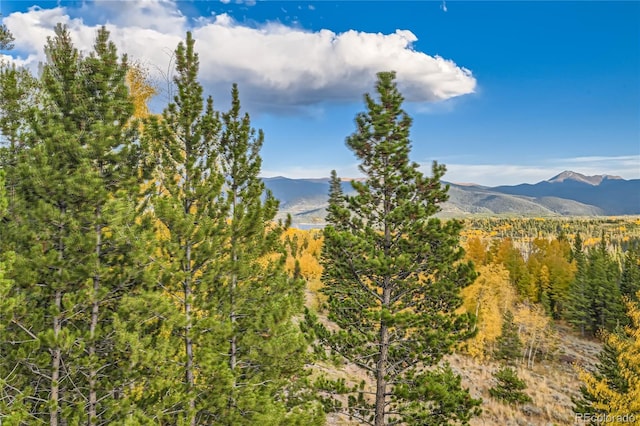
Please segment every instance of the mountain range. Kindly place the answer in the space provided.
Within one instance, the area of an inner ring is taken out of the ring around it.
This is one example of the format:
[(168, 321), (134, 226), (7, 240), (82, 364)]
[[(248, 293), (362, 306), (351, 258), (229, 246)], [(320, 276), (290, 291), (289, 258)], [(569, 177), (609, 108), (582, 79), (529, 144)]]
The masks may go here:
[[(635, 215), (640, 214), (640, 179), (627, 180), (617, 176), (605, 175), (587, 176), (571, 171), (565, 171), (550, 179), (533, 184), (523, 184), (512, 186), (487, 187), (473, 184), (463, 184), (449, 183), (449, 200), (441, 206), (442, 210), (438, 215), (442, 217), (462, 217), (472, 215), (553, 216), (602, 216)], [(326, 214), (329, 186), (329, 179), (293, 179), (282, 177), (263, 178), (265, 185), (280, 202), (281, 215), (291, 214), (295, 226), (322, 226)], [(353, 193), (351, 183), (345, 180), (342, 184), (345, 194)]]

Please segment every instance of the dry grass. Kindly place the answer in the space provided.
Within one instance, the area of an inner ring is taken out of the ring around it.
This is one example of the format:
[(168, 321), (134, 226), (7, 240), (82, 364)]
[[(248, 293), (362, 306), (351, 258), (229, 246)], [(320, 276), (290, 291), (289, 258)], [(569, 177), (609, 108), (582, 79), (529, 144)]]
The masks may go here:
[[(580, 382), (571, 363), (576, 363), (590, 367), (596, 363), (596, 357), (601, 347), (599, 343), (589, 340), (579, 338), (567, 327), (560, 325), (558, 329), (562, 344), (559, 352), (564, 355), (552, 360), (541, 361), (531, 369), (517, 366), (518, 375), (527, 385), (526, 393), (532, 398), (532, 403), (516, 406), (507, 405), (492, 398), (489, 394), (489, 390), (496, 383), (493, 374), (501, 365), (494, 362), (480, 362), (468, 356), (457, 353), (446, 357), (445, 361), (449, 362), (453, 370), (462, 377), (462, 385), (468, 389), (474, 398), (482, 398), (482, 414), (471, 421), (471, 426), (532, 426), (573, 425), (575, 419), (571, 397), (579, 395)], [(368, 389), (373, 389), (374, 384), (363, 371), (352, 365), (346, 364), (338, 367), (323, 363), (313, 367), (320, 374), (324, 374), (335, 379), (344, 378), (348, 384), (356, 384), (365, 379)], [(343, 416), (333, 414), (327, 417), (327, 425), (334, 426), (359, 425)]]
[(447, 359), (457, 373), (461, 375), (463, 385), (469, 389), (472, 396), (483, 399), (483, 414), (472, 420), (471, 425), (527, 426), (532, 425), (567, 425), (574, 424), (575, 417), (572, 410), (573, 406), (572, 397), (579, 395), (580, 382), (572, 365), (574, 363), (592, 367), (597, 361), (597, 355), (602, 345), (594, 341), (581, 338), (565, 326), (560, 323), (557, 327), (561, 343), (560, 351), (561, 355), (551, 360), (543, 360), (530, 369), (522, 367), (517, 368), (519, 377), (524, 380), (527, 385), (526, 393), (532, 398), (532, 402), (519, 406), (510, 406), (492, 398), (487, 391), (496, 384), (492, 374), (501, 366), (494, 362), (481, 363), (469, 357), (459, 354), (452, 355)]
[(489, 389), (495, 385), (494, 372), (500, 368), (500, 364), (493, 362), (478, 363), (474, 359), (457, 354), (447, 358), (456, 372), (463, 376), (462, 384), (469, 389), (472, 396), (483, 399), (482, 414), (471, 421), (471, 425), (550, 425), (557, 424), (561, 425), (572, 424), (574, 418), (571, 397), (578, 394), (579, 382), (575, 373), (564, 369), (557, 368), (551, 363), (541, 364), (531, 370), (526, 368), (516, 367), (519, 377), (524, 380), (527, 385), (526, 393), (532, 398), (532, 403), (516, 406), (508, 405), (494, 399), (489, 394)]
[[(524, 380), (527, 385), (526, 393), (532, 398), (532, 402), (519, 406), (506, 405), (492, 398), (489, 394), (489, 389), (495, 385), (494, 373), (501, 365), (494, 362), (481, 362), (468, 356), (458, 353), (446, 357), (445, 361), (449, 362), (453, 370), (462, 377), (462, 385), (468, 389), (474, 398), (482, 398), (482, 414), (471, 421), (471, 426), (534, 426), (571, 425), (575, 423), (573, 409), (572, 397), (579, 395), (580, 382), (572, 364), (578, 364), (591, 368), (596, 362), (601, 346), (598, 342), (581, 338), (567, 326), (563, 324), (556, 324), (560, 345), (554, 359), (540, 361), (531, 370), (521, 366), (517, 368), (519, 377)], [(349, 386), (365, 381), (367, 390), (374, 390), (374, 384), (364, 371), (350, 364), (335, 366), (328, 363), (319, 363), (313, 367), (317, 374), (323, 374), (334, 379), (343, 378)], [(320, 321), (332, 331), (337, 327), (326, 319), (326, 313), (319, 308), (324, 302), (324, 296), (318, 292), (322, 285), (319, 279), (308, 282), (306, 294), (306, 304), (317, 313)], [(332, 414), (327, 417), (327, 426), (348, 426), (360, 424), (340, 415)]]
[(316, 312), (322, 311), (321, 307), (327, 301), (327, 297), (320, 292), (320, 290), (323, 286), (322, 281), (318, 278), (316, 279), (312, 279), (307, 281), (305, 293), (305, 306)]

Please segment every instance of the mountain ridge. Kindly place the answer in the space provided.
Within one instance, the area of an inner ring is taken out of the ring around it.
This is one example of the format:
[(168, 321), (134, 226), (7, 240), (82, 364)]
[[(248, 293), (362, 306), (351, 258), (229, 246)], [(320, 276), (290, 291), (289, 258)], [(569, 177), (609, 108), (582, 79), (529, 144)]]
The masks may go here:
[(546, 181), (552, 183), (559, 183), (563, 182), (567, 180), (572, 180), (580, 182), (588, 183), (595, 186), (600, 185), (604, 179), (613, 180), (624, 180), (622, 177), (613, 175), (595, 175), (589, 176), (581, 174), (576, 172), (566, 170)]
[[(471, 215), (561, 216), (607, 216), (640, 214), (640, 179), (627, 180), (618, 176), (606, 175), (587, 176), (576, 172), (565, 171), (549, 179), (533, 184), (506, 185), (491, 187), (468, 183), (459, 183), (442, 182), (450, 186), (449, 200), (441, 206), (442, 210), (438, 215), (442, 217), (463, 217)], [(291, 214), (294, 224), (323, 224), (326, 214), (329, 186), (329, 178), (296, 179), (279, 176), (262, 179), (266, 186), (280, 202), (282, 216)], [(350, 180), (344, 179), (342, 183), (343, 191), (348, 194), (353, 192)]]

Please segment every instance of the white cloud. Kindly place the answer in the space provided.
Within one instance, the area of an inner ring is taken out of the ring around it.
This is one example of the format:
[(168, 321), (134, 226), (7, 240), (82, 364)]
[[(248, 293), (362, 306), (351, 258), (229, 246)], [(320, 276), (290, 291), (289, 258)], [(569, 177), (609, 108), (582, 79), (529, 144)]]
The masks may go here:
[[(478, 165), (464, 164), (446, 163), (447, 172), (443, 178), (443, 180), (456, 183), (472, 183), (486, 186), (513, 185), (524, 183), (536, 183), (550, 178), (562, 171), (551, 167), (525, 165), (503, 164), (482, 164)], [(430, 172), (430, 164), (422, 167), (424, 172)]]
[(152, 30), (164, 34), (168, 33), (183, 36), (186, 31), (187, 18), (183, 15), (172, 0), (146, 0), (124, 1), (102, 0), (93, 0), (93, 2), (85, 5), (81, 11), (89, 14), (99, 11), (103, 13), (102, 18), (107, 17), (111, 23), (118, 27), (125, 28), (143, 28)]
[(44, 58), (42, 47), (56, 22), (67, 23), (80, 50), (89, 50), (98, 27), (73, 16), (93, 16), (93, 22), (106, 22), (118, 47), (133, 58), (166, 71), (170, 61), (170, 55), (187, 30), (193, 31), (201, 63), (201, 78), (208, 92), (216, 96), (228, 93), (231, 82), (238, 82), (243, 98), (254, 108), (266, 109), (291, 108), (335, 101), (360, 101), (363, 93), (372, 91), (376, 72), (395, 69), (400, 88), (408, 101), (423, 102), (439, 101), (474, 92), (477, 83), (471, 72), (449, 60), (414, 50), (415, 34), (406, 30), (396, 30), (393, 34), (370, 33), (355, 31), (336, 33), (326, 29), (313, 32), (276, 23), (268, 23), (252, 27), (240, 24), (226, 14), (190, 21), (179, 11), (174, 2), (167, 0), (148, 0), (137, 2), (99, 0), (78, 10), (62, 8), (46, 9), (33, 8), (24, 13), (12, 13), (3, 20), (16, 37), (18, 62), (35, 68)]
[[(152, 63), (162, 64), (168, 62), (168, 56), (163, 48), (171, 46), (171, 51), (183, 37), (186, 31), (184, 28), (185, 18), (166, 10), (168, 3), (164, 1), (148, 0), (140, 3), (134, 2), (112, 2), (105, 0), (96, 2), (97, 7), (105, 9), (111, 18), (105, 22), (106, 26), (111, 32), (112, 39), (122, 51), (128, 53), (135, 58), (142, 58)], [(4, 18), (4, 22), (16, 37), (15, 48), (21, 55), (15, 59), (18, 64), (35, 69), (39, 63), (45, 60), (44, 48), (47, 38), (54, 35), (53, 29), (58, 22), (67, 25), (75, 45), (81, 51), (87, 52), (92, 48), (99, 25), (87, 25), (82, 18), (71, 18), (66, 8), (60, 7), (49, 9), (33, 7), (26, 12), (15, 12)], [(92, 14), (98, 14), (96, 9)]]
[(339, 166), (333, 165), (323, 166), (319, 165), (299, 166), (294, 166), (281, 169), (264, 169), (261, 173), (261, 177), (275, 177), (282, 176), (295, 179), (312, 178), (328, 178), (331, 170), (335, 169), (339, 177), (344, 179), (358, 177), (362, 176), (357, 163), (356, 163)]
[(636, 172), (640, 172), (640, 155), (626, 155), (624, 156), (583, 156), (563, 159), (553, 160), (559, 162), (563, 162), (571, 164), (579, 164), (591, 166), (614, 165), (633, 168)]

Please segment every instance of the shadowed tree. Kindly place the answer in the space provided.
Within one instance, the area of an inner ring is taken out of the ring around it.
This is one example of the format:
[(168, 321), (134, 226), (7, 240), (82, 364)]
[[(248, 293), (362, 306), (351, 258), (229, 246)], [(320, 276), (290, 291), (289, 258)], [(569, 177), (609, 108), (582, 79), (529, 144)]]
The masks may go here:
[(636, 245), (628, 249), (625, 255), (622, 267), (622, 273), (620, 279), (620, 291), (623, 297), (629, 298), (633, 300), (637, 300), (637, 294), (640, 289), (640, 245), (636, 244)]

